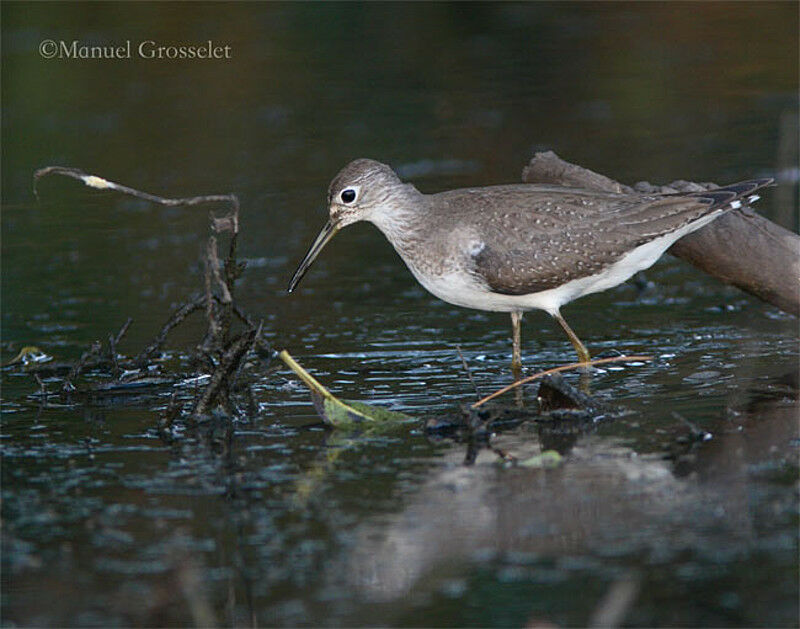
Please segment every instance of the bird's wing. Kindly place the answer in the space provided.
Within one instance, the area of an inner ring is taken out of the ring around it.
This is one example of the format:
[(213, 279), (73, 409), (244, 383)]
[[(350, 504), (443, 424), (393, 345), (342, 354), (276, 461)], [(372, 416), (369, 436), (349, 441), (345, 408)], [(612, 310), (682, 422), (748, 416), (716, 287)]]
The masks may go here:
[(700, 193), (672, 195), (589, 195), (575, 191), (562, 190), (561, 194), (549, 190), (545, 197), (549, 204), (539, 203), (531, 197), (531, 209), (506, 214), (493, 207), (492, 218), (486, 217), (482, 226), (482, 247), (474, 248), (472, 272), (494, 292), (511, 295), (523, 295), (554, 288), (567, 281), (596, 274), (615, 262), (628, 252), (657, 238), (674, 232), (716, 211), (736, 207), (735, 201), (748, 195), (772, 180), (756, 180)]
[(570, 280), (597, 274), (621, 257), (625, 251), (623, 238), (617, 236), (618, 248), (601, 238), (590, 227), (573, 227), (569, 231), (532, 233), (523, 238), (517, 237), (511, 238), (493, 237), (489, 235), (482, 240), (482, 245), (472, 257), (473, 266), (471, 271), (495, 293), (511, 295), (525, 295), (554, 288)]

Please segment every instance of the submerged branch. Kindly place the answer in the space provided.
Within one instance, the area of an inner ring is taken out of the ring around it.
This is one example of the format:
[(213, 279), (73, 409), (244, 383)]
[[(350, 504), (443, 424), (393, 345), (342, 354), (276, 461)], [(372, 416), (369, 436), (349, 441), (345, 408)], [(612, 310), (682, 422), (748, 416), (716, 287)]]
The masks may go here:
[(522, 385), (550, 374), (591, 366), (608, 363), (628, 361), (650, 361), (654, 359), (649, 356), (621, 356), (592, 360), (588, 362), (579, 362), (561, 366), (542, 371), (514, 382), (512, 384), (502, 388), (474, 403), (470, 408), (475, 409), (487, 402), (497, 397)]
[(196, 403), (191, 415), (196, 419), (212, 410), (215, 405), (229, 406), (229, 400), (235, 381), (235, 375), (244, 356), (254, 347), (257, 337), (261, 331), (260, 327), (256, 329), (251, 329), (245, 332), (232, 342), (223, 354), (217, 367), (212, 375), (209, 383)]
[[(147, 376), (138, 380), (122, 382), (124, 372), (150, 372), (152, 359), (162, 347), (171, 331), (182, 323), (194, 312), (206, 310), (208, 328), (203, 339), (194, 349), (193, 364), (207, 368), (209, 381), (193, 404), (191, 415), (194, 420), (220, 407), (227, 415), (236, 410), (233, 393), (238, 390), (236, 384), (243, 369), (245, 356), (254, 348), (269, 356), (269, 345), (261, 336), (261, 325), (255, 326), (251, 319), (234, 301), (234, 283), (242, 275), (245, 265), (236, 261), (237, 241), (239, 226), (239, 200), (234, 194), (168, 198), (141, 191), (74, 168), (55, 166), (38, 169), (34, 175), (34, 194), (38, 197), (38, 182), (47, 175), (59, 175), (78, 180), (90, 187), (101, 190), (111, 190), (146, 201), (166, 206), (193, 206), (209, 203), (227, 203), (231, 208), (228, 214), (220, 217), (210, 215), (211, 229), (214, 234), (229, 233), (230, 239), (226, 259), (220, 262), (217, 239), (213, 234), (209, 238), (204, 252), (205, 274), (205, 290), (177, 308), (169, 317), (153, 340), (134, 359), (118, 356), (117, 347), (132, 321), (128, 319), (116, 335), (108, 334), (110, 360), (106, 360), (98, 341), (70, 369), (64, 383), (64, 393), (75, 391), (72, 381), (89, 366), (95, 366), (101, 362), (108, 364), (112, 382), (93, 386), (79, 393), (90, 393), (139, 385), (149, 386), (153, 380), (162, 385), (166, 379)], [(168, 427), (179, 411), (180, 405), (173, 398), (163, 427)], [(233, 330), (234, 318), (243, 324), (244, 329), (235, 334)], [(185, 380), (185, 375), (174, 374), (166, 383)]]
[(477, 398), (480, 399), (481, 395), (473, 377), (471, 370), (468, 365), (462, 351), (460, 346), (456, 344), (456, 348), (460, 358), (463, 367), (466, 373), (475, 393)]
[(188, 316), (192, 313), (202, 308), (206, 305), (207, 300), (205, 295), (200, 295), (178, 308), (169, 318), (153, 341), (136, 357), (135, 362), (141, 365), (146, 363), (163, 345), (170, 331), (178, 325)]

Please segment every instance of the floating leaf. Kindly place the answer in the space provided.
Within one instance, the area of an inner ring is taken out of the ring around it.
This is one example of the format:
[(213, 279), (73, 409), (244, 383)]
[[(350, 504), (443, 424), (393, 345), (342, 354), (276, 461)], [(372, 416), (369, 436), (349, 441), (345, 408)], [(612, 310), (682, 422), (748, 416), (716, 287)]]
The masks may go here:
[(533, 456), (527, 459), (518, 461), (519, 466), (530, 468), (553, 468), (558, 466), (562, 462), (563, 458), (556, 450), (547, 450), (539, 454)]
[(385, 426), (405, 422), (414, 419), (405, 414), (370, 405), (362, 402), (340, 400), (332, 394), (293, 359), (287, 351), (283, 350), (279, 353), (279, 357), (304, 383), (309, 388), (315, 408), (325, 424), (335, 427), (352, 427), (356, 425), (369, 426)]
[(6, 366), (21, 363), (26, 366), (31, 364), (48, 362), (52, 360), (52, 356), (48, 355), (37, 347), (35, 346), (24, 346), (18, 354), (18, 355), (6, 364)]

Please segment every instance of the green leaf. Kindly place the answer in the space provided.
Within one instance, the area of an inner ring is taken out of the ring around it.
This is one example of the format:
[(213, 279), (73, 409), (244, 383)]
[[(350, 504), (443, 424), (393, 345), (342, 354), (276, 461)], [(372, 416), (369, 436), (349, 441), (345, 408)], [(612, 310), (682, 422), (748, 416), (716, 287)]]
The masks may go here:
[(556, 450), (547, 450), (539, 454), (533, 456), (527, 459), (518, 461), (519, 466), (530, 468), (554, 468), (561, 464), (563, 458)]
[(52, 360), (52, 355), (51, 357), (35, 346), (24, 346), (16, 357), (4, 365), (5, 366), (21, 363), (25, 366), (38, 363), (48, 362)]
[(331, 393), (293, 359), (287, 351), (283, 349), (278, 356), (300, 379), (309, 388), (314, 406), (325, 424), (335, 427), (350, 427), (361, 426), (366, 427), (389, 426), (407, 422), (414, 419), (405, 414), (370, 405), (362, 402), (340, 400)]

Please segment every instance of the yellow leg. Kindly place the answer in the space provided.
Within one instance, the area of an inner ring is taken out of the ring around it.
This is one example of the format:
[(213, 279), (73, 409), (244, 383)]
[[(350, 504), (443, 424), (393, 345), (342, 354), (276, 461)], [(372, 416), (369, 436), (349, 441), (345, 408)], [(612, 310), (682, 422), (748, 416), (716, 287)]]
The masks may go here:
[(553, 315), (563, 329), (572, 343), (578, 355), (579, 362), (586, 363), (590, 361), (590, 355), (587, 349), (560, 314), (558, 311)]
[(512, 331), (512, 373), (515, 380), (519, 380), (521, 376), (521, 331), (522, 311), (511, 311)]

